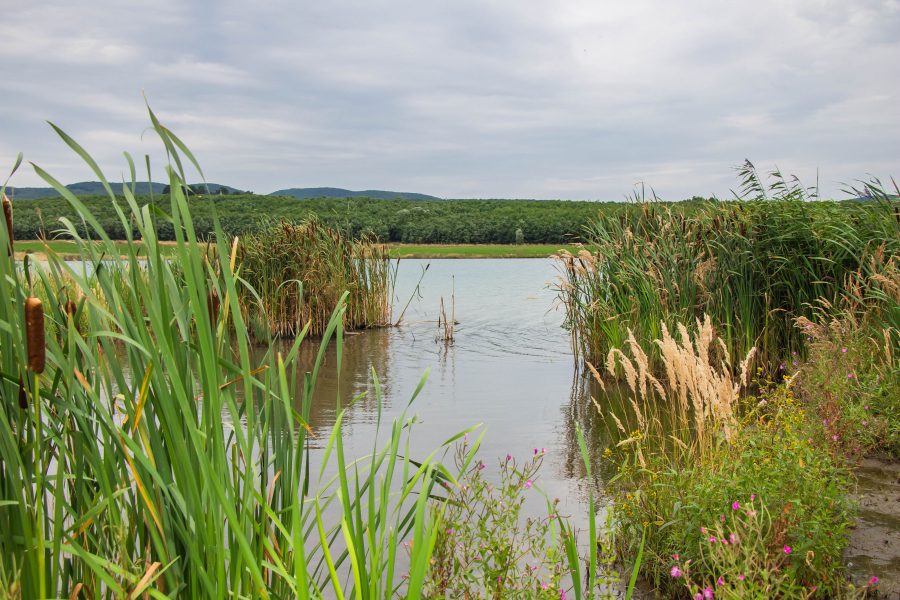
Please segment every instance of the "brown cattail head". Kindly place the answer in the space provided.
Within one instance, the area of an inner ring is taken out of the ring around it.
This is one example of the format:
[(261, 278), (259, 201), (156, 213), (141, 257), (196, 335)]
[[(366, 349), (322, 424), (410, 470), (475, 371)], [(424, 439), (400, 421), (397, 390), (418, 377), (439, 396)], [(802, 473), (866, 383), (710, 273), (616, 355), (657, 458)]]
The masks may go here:
[(12, 204), (8, 197), (4, 194), (2, 197), (2, 202), (3, 210), (8, 236), (8, 254), (12, 256), (13, 250), (13, 215)]
[(39, 374), (43, 372), (45, 367), (46, 343), (45, 338), (44, 315), (41, 300), (35, 297), (28, 297), (25, 302), (25, 315), (28, 367), (34, 372)]
[(208, 295), (207, 300), (207, 305), (209, 317), (211, 325), (215, 326), (219, 315), (220, 301), (218, 294), (215, 290), (211, 290)]
[(28, 405), (27, 395), (22, 379), (19, 380), (18, 401), (19, 407), (22, 409), (26, 409)]

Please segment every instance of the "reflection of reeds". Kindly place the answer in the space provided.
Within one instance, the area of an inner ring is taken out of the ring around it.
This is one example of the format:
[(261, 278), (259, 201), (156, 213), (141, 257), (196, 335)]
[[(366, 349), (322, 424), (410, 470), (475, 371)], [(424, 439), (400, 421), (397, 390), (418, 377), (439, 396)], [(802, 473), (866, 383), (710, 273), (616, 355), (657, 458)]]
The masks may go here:
[(870, 186), (867, 192), (874, 199), (867, 202), (805, 202), (787, 200), (723, 202), (655, 203), (622, 206), (616, 213), (601, 213), (589, 227), (588, 244), (577, 254), (563, 252), (556, 258), (560, 274), (557, 290), (566, 311), (566, 324), (571, 330), (576, 351), (586, 360), (602, 362), (609, 350), (628, 344), (630, 329), (657, 367), (660, 353), (648, 340), (661, 339), (664, 325), (673, 328), (677, 322), (692, 323), (706, 313), (711, 316), (730, 355), (740, 356), (756, 346), (761, 367), (774, 371), (786, 352), (803, 352), (805, 336), (792, 325), (797, 316), (812, 316), (821, 299), (836, 303), (852, 285), (851, 274), (867, 277), (874, 272), (871, 259), (876, 253), (895, 257), (900, 249), (900, 226), (894, 217), (898, 199)]
[(302, 224), (281, 223), (262, 233), (241, 238), (239, 256), (241, 275), (258, 293), (258, 298), (248, 293), (242, 293), (242, 304), (251, 321), (261, 320), (258, 326), (278, 336), (295, 336), (310, 322), (310, 334), (320, 335), (324, 332), (331, 314), (344, 291), (348, 292), (344, 326), (349, 330), (390, 324), (390, 296), (391, 273), (387, 249), (372, 239), (351, 240), (339, 232), (312, 219)]

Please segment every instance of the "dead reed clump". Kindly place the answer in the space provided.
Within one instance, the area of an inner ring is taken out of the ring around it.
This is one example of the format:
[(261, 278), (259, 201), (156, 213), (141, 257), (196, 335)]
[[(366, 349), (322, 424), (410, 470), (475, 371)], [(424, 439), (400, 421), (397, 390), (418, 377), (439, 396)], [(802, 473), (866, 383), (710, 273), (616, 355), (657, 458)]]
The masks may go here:
[(314, 218), (299, 224), (283, 222), (258, 234), (248, 235), (242, 238), (238, 255), (242, 277), (256, 293), (242, 288), (241, 306), (258, 336), (272, 335), (286, 337), (297, 336), (309, 322), (309, 333), (315, 336), (323, 334), (335, 307), (344, 293), (348, 294), (343, 327), (353, 330), (390, 324), (390, 295), (392, 276), (387, 248), (372, 238), (352, 239), (339, 230), (324, 225)]

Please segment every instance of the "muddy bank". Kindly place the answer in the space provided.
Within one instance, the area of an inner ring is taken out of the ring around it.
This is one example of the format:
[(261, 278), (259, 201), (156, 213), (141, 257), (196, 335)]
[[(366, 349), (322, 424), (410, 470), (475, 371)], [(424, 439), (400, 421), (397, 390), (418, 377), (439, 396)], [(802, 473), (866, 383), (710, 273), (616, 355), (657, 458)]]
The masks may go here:
[(857, 471), (858, 487), (856, 498), (859, 504), (859, 516), (856, 527), (851, 531), (850, 539), (844, 557), (854, 583), (863, 584), (874, 574), (879, 580), (877, 588), (881, 597), (900, 598), (900, 462), (870, 458), (863, 460)]

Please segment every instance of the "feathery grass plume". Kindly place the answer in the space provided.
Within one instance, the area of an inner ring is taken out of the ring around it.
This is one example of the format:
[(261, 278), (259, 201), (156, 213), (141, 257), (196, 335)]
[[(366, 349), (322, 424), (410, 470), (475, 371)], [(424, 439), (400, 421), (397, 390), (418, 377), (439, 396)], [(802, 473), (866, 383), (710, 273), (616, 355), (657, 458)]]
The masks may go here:
[(13, 209), (12, 204), (8, 197), (3, 193), (2, 200), (3, 211), (8, 237), (8, 255), (12, 256), (14, 246), (13, 213)]
[(32, 296), (25, 299), (25, 325), (27, 348), (28, 368), (39, 375), (44, 372), (46, 360), (46, 348), (44, 314), (42, 303), (40, 299)]
[[(663, 336), (653, 342), (660, 350), (662, 365), (667, 377), (662, 381), (657, 380), (646, 365), (647, 356), (634, 338), (627, 343), (627, 352), (614, 348), (608, 354), (608, 368), (613, 375), (618, 365), (624, 369), (631, 394), (629, 400), (639, 429), (645, 437), (656, 439), (665, 447), (671, 437), (682, 448), (691, 448), (697, 452), (704, 452), (720, 433), (728, 442), (733, 439), (737, 422), (738, 399), (748, 384), (749, 369), (756, 349), (749, 350), (736, 372), (727, 353), (722, 352), (710, 318), (705, 315), (697, 324), (697, 331), (692, 337), (685, 326), (678, 324), (681, 337), (680, 341), (671, 336), (667, 327), (662, 326)], [(720, 348), (718, 357), (712, 351)]]

